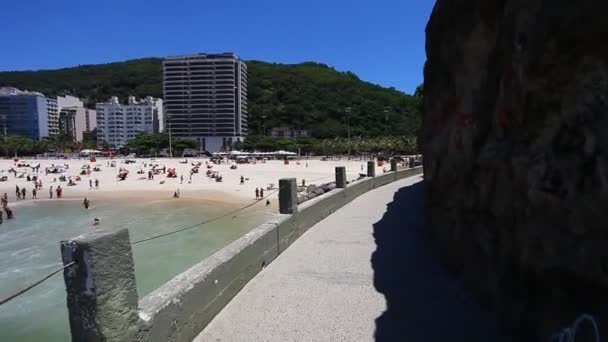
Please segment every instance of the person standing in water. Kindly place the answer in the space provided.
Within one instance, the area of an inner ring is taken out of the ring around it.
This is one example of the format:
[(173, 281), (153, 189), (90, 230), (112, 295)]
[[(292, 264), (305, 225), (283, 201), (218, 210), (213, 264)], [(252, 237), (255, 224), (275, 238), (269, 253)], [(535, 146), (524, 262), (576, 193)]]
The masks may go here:
[(13, 219), (14, 217), (14, 215), (11, 209), (7, 206), (6, 207), (5, 205), (4, 210), (7, 216), (7, 219)]
[(90, 205), (90, 201), (85, 197), (83, 203), (84, 208), (85, 206), (85, 210), (88, 210)]

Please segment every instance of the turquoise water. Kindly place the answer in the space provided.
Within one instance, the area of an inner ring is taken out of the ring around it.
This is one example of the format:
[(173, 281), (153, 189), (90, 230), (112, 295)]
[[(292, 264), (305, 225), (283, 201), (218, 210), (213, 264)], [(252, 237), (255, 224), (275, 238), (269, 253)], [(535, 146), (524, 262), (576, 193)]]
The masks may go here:
[[(59, 242), (79, 235), (91, 228), (91, 223), (95, 217), (101, 218), (103, 228), (110, 229), (129, 228), (131, 241), (185, 227), (223, 214), (235, 208), (192, 202), (184, 202), (180, 200), (114, 203), (94, 200), (89, 211), (84, 210), (78, 201), (60, 201), (43, 201), (35, 203), (24, 203), (13, 207), (17, 219), (4, 221), (0, 228), (0, 298), (4, 298), (61, 266)], [(269, 219), (272, 213), (260, 211), (260, 207), (254, 207), (234, 217), (230, 217), (190, 230), (133, 246), (137, 284), (140, 298), (191, 266), (233, 241), (257, 225)], [(0, 341), (70, 341), (63, 277), (61, 272), (24, 295), (0, 307)]]

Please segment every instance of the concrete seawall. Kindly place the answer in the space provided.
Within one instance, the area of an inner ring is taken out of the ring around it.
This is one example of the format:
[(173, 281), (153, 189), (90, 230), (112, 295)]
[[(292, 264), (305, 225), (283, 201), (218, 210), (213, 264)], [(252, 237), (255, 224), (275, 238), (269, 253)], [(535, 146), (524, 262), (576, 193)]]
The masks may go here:
[(390, 172), (356, 181), (341, 189), (335, 189), (305, 202), (298, 206), (298, 211), (290, 215), (278, 215), (277, 219), (263, 224), (171, 280), (159, 288), (132, 305), (137, 307), (140, 319), (137, 329), (139, 333), (136, 341), (192, 341), (225, 305), (242, 289), (245, 284), (311, 227), (335, 211), (364, 193), (397, 180), (423, 173), (421, 167)]

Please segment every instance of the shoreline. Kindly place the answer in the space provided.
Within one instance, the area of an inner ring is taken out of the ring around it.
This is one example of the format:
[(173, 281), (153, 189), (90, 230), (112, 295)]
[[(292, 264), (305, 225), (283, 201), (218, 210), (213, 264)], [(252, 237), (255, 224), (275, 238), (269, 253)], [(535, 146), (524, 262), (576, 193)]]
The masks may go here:
[[(38, 201), (49, 200), (48, 192), (51, 185), (55, 191), (59, 185), (63, 188), (63, 199), (71, 199), (110, 200), (118, 203), (125, 200), (143, 201), (172, 199), (174, 192), (179, 189), (181, 194), (180, 200), (204, 201), (217, 205), (236, 205), (253, 203), (256, 189), (264, 189), (265, 194), (276, 188), (280, 178), (296, 178), (299, 186), (304, 179), (307, 185), (331, 181), (335, 176), (335, 166), (346, 166), (348, 179), (352, 181), (367, 167), (363, 160), (333, 160), (325, 161), (312, 159), (291, 161), (287, 164), (279, 160), (272, 160), (247, 164), (235, 164), (231, 161), (215, 165), (205, 158), (189, 158), (186, 164), (180, 159), (134, 159), (133, 163), (127, 164), (125, 159), (101, 159), (93, 163), (86, 160), (19, 160), (32, 165), (40, 164), (39, 173), (27, 167), (18, 168), (13, 160), (0, 160), (0, 174), (8, 177), (7, 181), (0, 182), (0, 194), (7, 193), (9, 200), (9, 206), (37, 201), (31, 199), (34, 182), (27, 180), (26, 175), (37, 176), (42, 182), (42, 189), (37, 192)], [(80, 177), (73, 187), (66, 182), (59, 182), (60, 174), (45, 174), (45, 168), (52, 165), (60, 167), (65, 164), (64, 175), (68, 178)], [(176, 172), (176, 178), (168, 178), (166, 172), (155, 175), (153, 180), (146, 179), (153, 163), (159, 167), (174, 168)], [(15, 193), (16, 187), (25, 188), (27, 200), (17, 200)], [(115, 177), (121, 168), (128, 171), (127, 180), (120, 181)], [(220, 182), (206, 176), (207, 170), (220, 175), (224, 181)], [(17, 178), (7, 171), (13, 167), (25, 178)], [(95, 185), (95, 180), (99, 180), (99, 189), (89, 189), (90, 181)], [(192, 173), (194, 163), (202, 163), (197, 173)], [(278, 194), (274, 194), (269, 198), (274, 205)], [(90, 166), (91, 174), (79, 175)], [(377, 166), (376, 173), (381, 175), (383, 166)], [(95, 166), (101, 171), (91, 171)], [(231, 165), (236, 165), (238, 169), (231, 169)], [(241, 176), (245, 181), (241, 185)], [(53, 199), (57, 196), (54, 190)]]

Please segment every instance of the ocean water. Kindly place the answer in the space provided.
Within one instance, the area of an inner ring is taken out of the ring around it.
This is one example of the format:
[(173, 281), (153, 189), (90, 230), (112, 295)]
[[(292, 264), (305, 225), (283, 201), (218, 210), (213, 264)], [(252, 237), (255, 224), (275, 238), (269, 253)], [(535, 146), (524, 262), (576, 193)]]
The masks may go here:
[[(85, 211), (79, 201), (64, 200), (60, 201), (42, 201), (35, 203), (25, 203), (13, 206), (16, 219), (4, 221), (0, 228), (0, 298), (4, 298), (61, 266), (59, 242), (79, 235), (90, 229), (94, 218), (99, 217), (105, 229), (128, 228), (133, 241), (182, 228), (224, 214), (236, 207), (216, 206), (203, 202), (174, 200), (152, 201), (93, 201), (91, 210)], [(238, 214), (183, 232), (133, 246), (137, 285), (140, 298), (157, 288), (170, 279), (272, 217), (272, 213), (263, 211), (263, 206), (255, 206)], [(28, 342), (33, 341), (63, 342), (70, 340), (63, 275), (59, 273), (29, 292), (0, 307), (0, 341)]]

